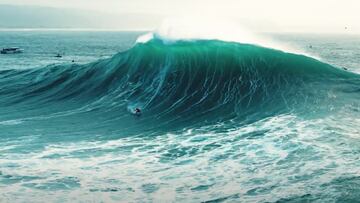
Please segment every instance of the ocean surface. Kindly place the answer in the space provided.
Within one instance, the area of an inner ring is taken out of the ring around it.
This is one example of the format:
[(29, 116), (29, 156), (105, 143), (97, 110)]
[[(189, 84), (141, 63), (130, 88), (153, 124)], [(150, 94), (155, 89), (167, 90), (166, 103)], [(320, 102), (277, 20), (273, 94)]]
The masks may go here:
[[(136, 43), (137, 38), (144, 33), (132, 32), (89, 32), (33, 31), (16, 32), (2, 31), (0, 35), (0, 47), (22, 47), (25, 53), (10, 55), (0, 55), (0, 202), (359, 202), (360, 195), (360, 36), (350, 35), (288, 34), (268, 34), (273, 39), (300, 52), (295, 54), (258, 45), (214, 40), (169, 41), (156, 37), (142, 43)], [(141, 115), (134, 114), (134, 108), (141, 108)], [(58, 53), (63, 58), (55, 58)]]

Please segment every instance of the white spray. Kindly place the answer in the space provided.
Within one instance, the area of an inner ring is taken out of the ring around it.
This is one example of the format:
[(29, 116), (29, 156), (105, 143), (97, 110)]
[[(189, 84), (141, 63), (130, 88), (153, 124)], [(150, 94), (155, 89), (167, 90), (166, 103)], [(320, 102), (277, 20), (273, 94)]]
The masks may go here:
[(160, 27), (154, 31), (141, 36), (137, 39), (137, 43), (145, 43), (154, 38), (160, 39), (166, 43), (172, 43), (181, 40), (185, 41), (200, 40), (219, 40), (229, 42), (235, 42), (248, 44), (252, 44), (264, 47), (280, 50), (287, 52), (295, 53), (310, 56), (310, 55), (301, 50), (295, 49), (291, 47), (275, 41), (263, 35), (257, 34), (229, 19), (216, 19), (208, 18), (204, 19), (198, 18), (185, 18), (169, 18), (163, 21)]

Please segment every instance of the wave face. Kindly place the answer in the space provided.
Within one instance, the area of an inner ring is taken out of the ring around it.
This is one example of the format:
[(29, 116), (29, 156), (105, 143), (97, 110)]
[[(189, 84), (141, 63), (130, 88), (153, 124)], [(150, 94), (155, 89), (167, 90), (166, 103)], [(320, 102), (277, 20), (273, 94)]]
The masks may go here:
[[(4, 106), (12, 105), (6, 109), (19, 108), (26, 115), (30, 117), (42, 114), (55, 114), (55, 117), (80, 116), (79, 121), (83, 115), (87, 124), (87, 116), (95, 115), (105, 122), (116, 122), (116, 128), (135, 130), (166, 129), (186, 127), (193, 125), (200, 126), (234, 119), (238, 122), (251, 122), (268, 116), (289, 112), (316, 111), (325, 107), (328, 99), (328, 91), (341, 80), (356, 78), (354, 75), (311, 58), (246, 44), (242, 44), (217, 41), (207, 41), (179, 42), (168, 44), (156, 38), (144, 44), (138, 44), (128, 51), (120, 53), (112, 58), (81, 66), (73, 65), (50, 67), (32, 70), (10, 70), (2, 71), (0, 84), (2, 97), (1, 102)], [(142, 116), (136, 119), (131, 113), (137, 107), (143, 110)], [(10, 116), (11, 120), (18, 119)], [(63, 114), (64, 110), (69, 113)]]
[[(342, 145), (329, 138), (335, 132), (336, 136), (357, 134), (356, 120), (349, 120), (358, 114), (360, 76), (307, 57), (252, 45), (212, 40), (165, 42), (155, 38), (145, 43), (139, 43), (129, 50), (118, 54), (111, 58), (84, 65), (61, 65), (29, 70), (4, 70), (0, 72), (0, 128), (4, 142), (15, 147), (4, 150), (5, 156), (21, 160), (35, 160), (32, 170), (25, 166), (19, 166), (17, 179), (24, 179), (23, 183), (6, 188), (12, 191), (20, 191), (21, 187), (46, 195), (42, 190), (60, 191), (55, 200), (65, 194), (90, 201), (86, 195), (89, 191), (101, 194), (117, 191), (126, 199), (149, 198), (150, 193), (156, 201), (156, 191), (167, 192), (166, 188), (174, 188), (168, 194), (193, 197), (203, 200), (211, 200), (220, 190), (223, 195), (219, 200), (234, 201), (241, 196), (250, 201), (275, 201), (285, 199), (304, 200), (333, 197), (332, 191), (336, 190), (336, 180), (346, 180), (336, 175), (338, 169), (345, 173), (350, 171), (341, 165), (342, 153), (333, 154), (326, 151), (334, 148), (345, 153), (348, 140), (340, 139)], [(47, 167), (47, 171), (59, 171), (57, 178), (39, 173), (34, 175), (36, 167)], [(125, 182), (117, 184), (90, 170), (101, 171)], [(0, 174), (0, 182), (9, 181), (6, 177), (11, 170), (4, 169)], [(295, 188), (298, 184), (318, 186), (307, 192), (306, 187)], [(135, 181), (136, 174), (144, 174), (144, 181)], [(141, 117), (133, 114), (134, 108), (142, 109)], [(63, 192), (68, 190), (83, 191), (79, 194)], [(70, 170), (61, 169), (56, 166), (65, 164)], [(256, 170), (254, 166), (262, 167), (265, 173)], [(242, 190), (234, 190), (234, 185), (241, 185)], [(316, 179), (324, 181), (315, 185), (312, 181)], [(348, 153), (347, 157), (350, 161), (355, 157)], [(227, 167), (226, 174), (218, 170)], [(165, 179), (153, 179), (148, 174)], [(298, 171), (298, 177), (293, 176), (294, 171)], [(273, 174), (270, 179), (264, 174)], [(309, 154), (318, 155), (310, 159)], [(129, 185), (125, 189), (118, 185)], [(315, 179), (307, 177), (312, 173)], [(321, 176), (330, 171), (327, 177)], [(338, 124), (340, 128), (331, 128)], [(253, 180), (254, 175), (260, 179)], [(317, 143), (308, 144), (311, 140)]]

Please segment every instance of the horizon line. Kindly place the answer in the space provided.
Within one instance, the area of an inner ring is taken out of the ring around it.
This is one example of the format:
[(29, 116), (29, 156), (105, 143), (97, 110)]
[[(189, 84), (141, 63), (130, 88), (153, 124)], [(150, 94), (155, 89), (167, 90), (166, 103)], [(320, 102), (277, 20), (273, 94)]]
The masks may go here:
[[(144, 29), (135, 29), (107, 28), (0, 28), (0, 32), (15, 31), (21, 32), (42, 31), (50, 31), (48, 32), (54, 31), (75, 32), (87, 31), (88, 32), (151, 32), (155, 30), (155, 29), (144, 28)], [(284, 34), (337, 34), (348, 35), (359, 34), (360, 32), (346, 32), (348, 33), (342, 32), (322, 32), (314, 31), (316, 32), (306, 31), (307, 30), (302, 31), (296, 30), (298, 31), (282, 31), (278, 32), (274, 31), (262, 31), (257, 33), (279, 34), (283, 33)]]
[(73, 32), (80, 31), (110, 31), (129, 32), (148, 32), (152, 30), (153, 29), (129, 29), (111, 28), (0, 28), (0, 31), (24, 31), (22, 32), (31, 31), (75, 31)]

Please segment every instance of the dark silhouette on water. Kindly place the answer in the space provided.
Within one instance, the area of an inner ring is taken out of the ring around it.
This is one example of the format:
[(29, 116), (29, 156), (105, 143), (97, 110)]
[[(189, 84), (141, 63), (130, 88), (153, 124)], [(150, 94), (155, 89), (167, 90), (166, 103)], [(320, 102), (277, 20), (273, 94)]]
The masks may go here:
[(23, 51), (24, 50), (17, 47), (12, 47), (10, 48), (2, 48), (4, 49), (0, 50), (0, 54), (13, 54), (22, 53)]
[(135, 115), (141, 115), (141, 110), (139, 108), (135, 108), (134, 111)]

